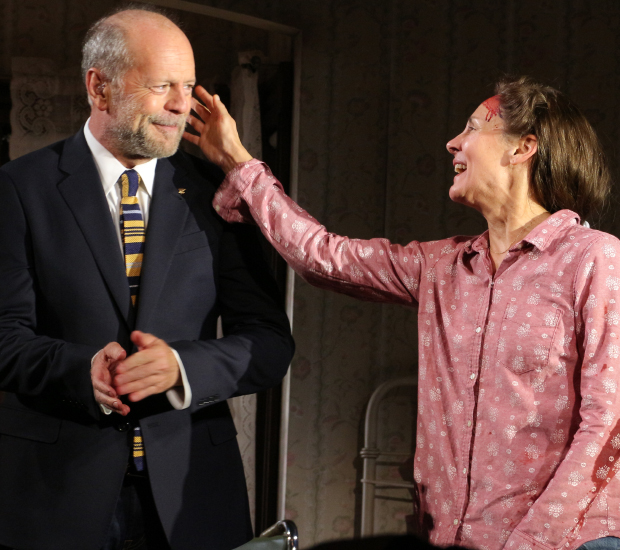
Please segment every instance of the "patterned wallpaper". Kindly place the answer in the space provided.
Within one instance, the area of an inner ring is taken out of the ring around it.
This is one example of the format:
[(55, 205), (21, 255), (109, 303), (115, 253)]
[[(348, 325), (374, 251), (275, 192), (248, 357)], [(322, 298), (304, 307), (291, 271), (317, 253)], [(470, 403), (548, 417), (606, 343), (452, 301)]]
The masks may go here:
[[(332, 231), (360, 238), (384, 236), (404, 244), (413, 239), (430, 240), (456, 234), (478, 234), (485, 226), (478, 213), (448, 201), (447, 190), (452, 180), (452, 165), (444, 144), (459, 131), (478, 104), (492, 94), (492, 83), (502, 72), (528, 73), (565, 91), (584, 108), (603, 139), (617, 175), (617, 142), (620, 130), (620, 4), (615, 0), (504, 0), (266, 0), (200, 0), (204, 4), (257, 16), (301, 28), (303, 37), (299, 202)], [(362, 446), (364, 409), (372, 391), (384, 380), (417, 373), (417, 325), (416, 310), (364, 303), (313, 289), (298, 278), (295, 291), (294, 331), (298, 351), (293, 364), (287, 514), (298, 522), (303, 547), (325, 540), (356, 535), (360, 528), (361, 463), (358, 454)], [(77, 0), (22, 0), (14, 5), (13, 56), (40, 56), (42, 50), (63, 66), (73, 64), (86, 20), (86, 4)], [(390, 398), (381, 412), (382, 447), (398, 453), (411, 451), (415, 405), (411, 396), (401, 391)], [(377, 498), (376, 530), (383, 532), (404, 531), (411, 505), (406, 502), (407, 491), (394, 491)], [(408, 479), (409, 466), (386, 461), (381, 476), (395, 480)], [(620, 223), (613, 209), (602, 227), (620, 236)], [(101, 2), (96, 9), (104, 11), (111, 2)]]

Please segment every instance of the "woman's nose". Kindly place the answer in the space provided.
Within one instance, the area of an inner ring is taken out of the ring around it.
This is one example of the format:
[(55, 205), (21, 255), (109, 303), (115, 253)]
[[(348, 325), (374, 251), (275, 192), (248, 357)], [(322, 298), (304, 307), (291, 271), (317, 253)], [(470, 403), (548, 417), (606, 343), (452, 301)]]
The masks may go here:
[(449, 153), (453, 154), (453, 155), (457, 153), (460, 149), (460, 135), (458, 135), (447, 142), (446, 147)]

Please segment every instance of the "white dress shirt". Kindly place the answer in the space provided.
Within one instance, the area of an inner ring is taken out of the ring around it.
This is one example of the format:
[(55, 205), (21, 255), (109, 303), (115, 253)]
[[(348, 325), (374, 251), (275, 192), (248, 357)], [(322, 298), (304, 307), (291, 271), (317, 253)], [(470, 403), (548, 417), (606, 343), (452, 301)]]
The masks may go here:
[[(119, 250), (124, 260), (124, 253), (120, 227), (120, 214), (121, 192), (119, 178), (128, 169), (95, 138), (89, 128), (90, 118), (84, 126), (84, 133), (86, 141), (92, 153), (108, 205), (119, 243)], [(145, 163), (135, 166), (134, 170), (139, 173), (144, 185), (139, 186), (137, 194), (146, 230), (148, 222), (150, 204), (152, 196), (157, 159), (153, 159)], [(173, 407), (178, 410), (188, 408), (191, 402), (191, 390), (182, 361), (176, 350), (171, 348), (179, 365), (183, 386), (169, 389), (165, 394)], [(113, 411), (102, 405), (102, 409), (106, 415)]]

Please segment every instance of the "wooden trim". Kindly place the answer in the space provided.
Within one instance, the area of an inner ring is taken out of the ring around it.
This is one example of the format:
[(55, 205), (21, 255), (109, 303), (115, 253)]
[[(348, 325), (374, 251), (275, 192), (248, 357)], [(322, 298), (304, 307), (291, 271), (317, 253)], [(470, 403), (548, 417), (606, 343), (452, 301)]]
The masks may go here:
[(139, 2), (146, 3), (199, 14), (236, 23), (242, 24), (272, 32), (276, 32), (292, 36), (295, 36), (300, 33), (299, 29), (289, 26), (247, 15), (183, 0), (136, 0)]

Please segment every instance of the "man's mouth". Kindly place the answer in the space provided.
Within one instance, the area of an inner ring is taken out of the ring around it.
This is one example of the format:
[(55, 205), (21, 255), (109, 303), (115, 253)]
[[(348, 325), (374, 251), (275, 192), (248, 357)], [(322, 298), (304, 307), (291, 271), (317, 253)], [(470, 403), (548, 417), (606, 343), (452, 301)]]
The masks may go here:
[(178, 125), (174, 124), (164, 124), (156, 122), (155, 121), (154, 125), (162, 129), (169, 131), (178, 131), (179, 127)]
[(458, 163), (454, 165), (455, 172), (458, 174), (460, 174), (467, 170), (467, 166), (464, 164)]
[(169, 132), (176, 132), (180, 131), (185, 128), (186, 117), (178, 117), (170, 118), (162, 116), (152, 116), (148, 119), (153, 125), (164, 131)]

